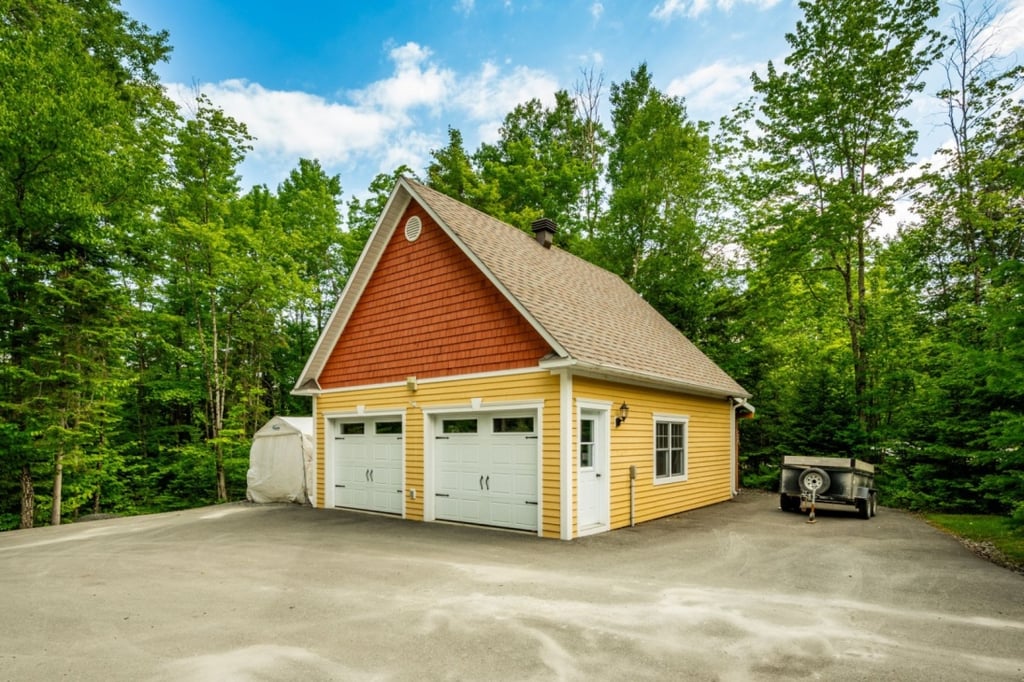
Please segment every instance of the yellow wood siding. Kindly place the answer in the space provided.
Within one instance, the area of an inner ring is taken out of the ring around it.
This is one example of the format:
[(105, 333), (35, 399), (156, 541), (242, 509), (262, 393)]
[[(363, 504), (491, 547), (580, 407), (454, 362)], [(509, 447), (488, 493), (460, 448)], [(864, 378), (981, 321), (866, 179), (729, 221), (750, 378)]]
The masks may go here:
[[(637, 466), (635, 485), (635, 522), (641, 522), (731, 499), (732, 442), (731, 437), (731, 405), (727, 399), (690, 396), (625, 386), (576, 376), (573, 380), (573, 398), (613, 402), (610, 424), (610, 511), (611, 529), (627, 526), (630, 520), (630, 466)], [(687, 437), (687, 480), (654, 484), (654, 414), (688, 417)], [(618, 407), (624, 400), (630, 409), (627, 421), (617, 428), (613, 425)], [(574, 451), (577, 426), (574, 419)], [(575, 483), (573, 500), (575, 520)], [(573, 537), (578, 532), (574, 522)]]
[(405, 385), (364, 388), (329, 392), (319, 395), (316, 401), (315, 432), (317, 455), (317, 506), (325, 506), (325, 458), (324, 415), (355, 413), (359, 405), (368, 413), (386, 411), (404, 415), (406, 424), (404, 440), (405, 452), (405, 490), (415, 489), (418, 493), (415, 501), (405, 494), (405, 514), (408, 519), (423, 520), (424, 458), (424, 410), (434, 411), (447, 408), (459, 409), (469, 407), (473, 398), (481, 399), (481, 411), (495, 405), (500, 409), (504, 404), (527, 401), (543, 402), (541, 417), (542, 469), (539, 473), (542, 490), (542, 515), (540, 522), (543, 537), (559, 537), (559, 378), (539, 369), (535, 372), (504, 374), (482, 377), (435, 381), (420, 381), (416, 392), (411, 392)]

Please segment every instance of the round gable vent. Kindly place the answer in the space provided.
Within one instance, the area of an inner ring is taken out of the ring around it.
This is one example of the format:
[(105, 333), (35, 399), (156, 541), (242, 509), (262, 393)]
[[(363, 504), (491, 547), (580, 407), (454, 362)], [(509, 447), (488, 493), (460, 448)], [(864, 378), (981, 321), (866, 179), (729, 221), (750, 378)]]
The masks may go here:
[(405, 236), (408, 241), (411, 242), (415, 241), (420, 235), (422, 227), (421, 219), (416, 216), (412, 216), (407, 221), (405, 225)]

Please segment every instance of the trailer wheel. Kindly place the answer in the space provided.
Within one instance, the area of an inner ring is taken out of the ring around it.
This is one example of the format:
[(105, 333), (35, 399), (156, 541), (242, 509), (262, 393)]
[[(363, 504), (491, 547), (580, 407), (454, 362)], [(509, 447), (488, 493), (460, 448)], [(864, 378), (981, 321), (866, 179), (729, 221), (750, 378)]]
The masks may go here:
[(870, 514), (872, 517), (877, 516), (877, 495), (875, 492), (871, 492), (869, 500), (870, 510)]
[(801, 472), (798, 480), (801, 490), (807, 493), (824, 494), (828, 489), (831, 482), (828, 473), (821, 469), (812, 467)]
[(871, 518), (871, 503), (870, 498), (856, 500), (856, 507), (858, 515), (863, 519), (867, 520)]

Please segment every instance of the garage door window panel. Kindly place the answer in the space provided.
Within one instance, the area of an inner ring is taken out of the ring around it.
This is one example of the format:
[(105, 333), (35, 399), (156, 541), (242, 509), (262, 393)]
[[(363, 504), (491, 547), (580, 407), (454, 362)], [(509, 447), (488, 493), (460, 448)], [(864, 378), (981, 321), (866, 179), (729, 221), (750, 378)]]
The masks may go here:
[(478, 424), (476, 419), (446, 419), (442, 421), (442, 432), (445, 434), (473, 434), (477, 433)]
[(503, 417), (493, 419), (492, 429), (494, 434), (530, 434), (534, 433), (534, 417)]
[(375, 422), (375, 434), (380, 435), (400, 435), (403, 433), (402, 422), (400, 421)]

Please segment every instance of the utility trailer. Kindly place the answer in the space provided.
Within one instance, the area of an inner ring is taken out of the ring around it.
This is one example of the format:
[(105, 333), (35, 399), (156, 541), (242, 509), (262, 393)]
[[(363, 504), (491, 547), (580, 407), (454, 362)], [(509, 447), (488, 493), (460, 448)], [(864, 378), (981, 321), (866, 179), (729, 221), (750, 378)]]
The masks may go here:
[(877, 513), (877, 492), (874, 486), (874, 465), (852, 458), (844, 458), (813, 456), (784, 456), (780, 480), (780, 505), (783, 511), (800, 512), (813, 501), (819, 503), (840, 504), (854, 506), (862, 519), (869, 519)]

